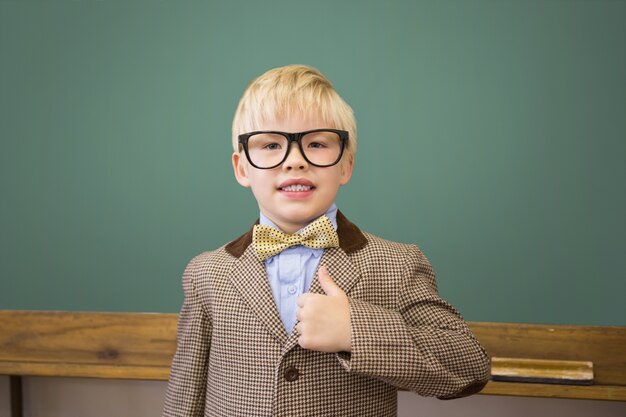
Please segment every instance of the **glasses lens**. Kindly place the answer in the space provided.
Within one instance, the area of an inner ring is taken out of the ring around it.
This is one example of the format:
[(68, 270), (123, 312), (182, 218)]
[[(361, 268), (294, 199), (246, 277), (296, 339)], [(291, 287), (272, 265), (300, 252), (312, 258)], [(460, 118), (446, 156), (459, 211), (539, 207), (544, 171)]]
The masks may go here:
[(326, 166), (334, 164), (339, 158), (341, 151), (341, 138), (338, 133), (327, 131), (320, 131), (306, 134), (302, 139), (302, 148), (304, 151), (306, 158), (315, 165)]
[(268, 168), (278, 165), (283, 159), (288, 147), (288, 139), (279, 134), (274, 134), (262, 133), (250, 136), (248, 140), (248, 152), (252, 163), (257, 166), (263, 168)]

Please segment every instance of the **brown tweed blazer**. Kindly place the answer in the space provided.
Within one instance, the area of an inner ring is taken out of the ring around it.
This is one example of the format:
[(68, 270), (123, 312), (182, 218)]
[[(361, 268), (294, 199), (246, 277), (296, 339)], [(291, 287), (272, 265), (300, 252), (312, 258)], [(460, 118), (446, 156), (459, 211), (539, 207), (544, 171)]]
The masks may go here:
[[(264, 264), (256, 258), (251, 245), (252, 231), (218, 250), (203, 253), (190, 260), (183, 274), (184, 302), (179, 318), (177, 346), (164, 405), (164, 416), (308, 416), (378, 416), (397, 416), (397, 389), (410, 390), (426, 396), (453, 398), (477, 393), (485, 385), (489, 372), (489, 359), (456, 310), (438, 296), (434, 273), (428, 261), (417, 246), (391, 242), (361, 231), (338, 211), (337, 218), (340, 247), (325, 250), (319, 265), (326, 265), (334, 281), (349, 295), (352, 330), (352, 352), (325, 353), (303, 349), (297, 343), (296, 333), (287, 334), (279, 317), (267, 279)], [(316, 274), (309, 292), (322, 293)]]

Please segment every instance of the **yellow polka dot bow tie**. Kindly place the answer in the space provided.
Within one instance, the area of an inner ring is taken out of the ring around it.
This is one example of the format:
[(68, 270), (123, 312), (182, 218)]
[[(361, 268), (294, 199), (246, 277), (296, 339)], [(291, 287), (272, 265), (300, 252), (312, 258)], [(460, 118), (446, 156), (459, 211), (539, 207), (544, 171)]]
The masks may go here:
[(330, 247), (335, 247), (339, 245), (338, 236), (331, 222), (327, 216), (323, 215), (311, 223), (296, 234), (287, 234), (273, 227), (264, 225), (255, 225), (253, 229), (253, 243), (255, 252), (261, 261), (278, 254), (288, 247), (299, 245), (303, 245), (314, 249), (318, 249)]

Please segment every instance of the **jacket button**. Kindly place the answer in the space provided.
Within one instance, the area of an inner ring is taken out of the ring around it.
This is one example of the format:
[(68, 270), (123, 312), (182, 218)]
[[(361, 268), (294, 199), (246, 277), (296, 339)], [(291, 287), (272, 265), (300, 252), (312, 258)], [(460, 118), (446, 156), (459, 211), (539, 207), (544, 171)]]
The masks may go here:
[(294, 366), (290, 366), (285, 369), (284, 376), (287, 381), (291, 382), (296, 381), (299, 377), (299, 373), (298, 369)]

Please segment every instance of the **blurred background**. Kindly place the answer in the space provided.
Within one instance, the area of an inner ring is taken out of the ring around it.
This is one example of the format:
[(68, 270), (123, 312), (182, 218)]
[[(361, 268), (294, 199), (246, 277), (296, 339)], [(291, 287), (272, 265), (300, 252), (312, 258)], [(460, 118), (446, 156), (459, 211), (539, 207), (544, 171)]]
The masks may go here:
[(232, 114), (247, 82), (270, 68), (295, 62), (320, 68), (355, 111), (360, 139), (353, 180), (339, 192), (338, 207), (364, 230), (392, 240), (417, 243), (434, 265), (442, 295), (472, 321), (626, 325), (626, 192), (626, 4), (622, 1), (293, 1), (0, 1), (0, 277), (0, 309), (177, 312), (182, 302), (181, 275), (186, 263), (199, 252), (215, 249), (245, 232), (259, 215), (252, 193), (236, 184), (230, 163)]

